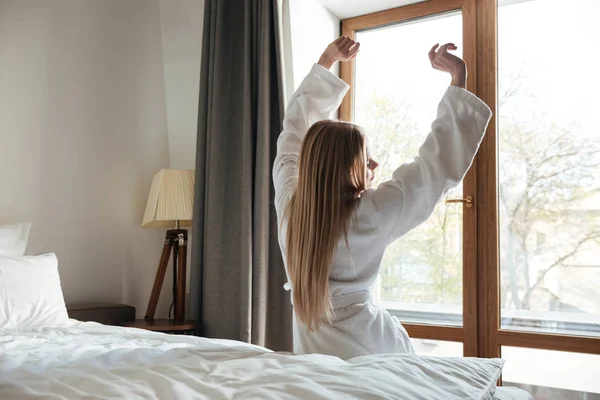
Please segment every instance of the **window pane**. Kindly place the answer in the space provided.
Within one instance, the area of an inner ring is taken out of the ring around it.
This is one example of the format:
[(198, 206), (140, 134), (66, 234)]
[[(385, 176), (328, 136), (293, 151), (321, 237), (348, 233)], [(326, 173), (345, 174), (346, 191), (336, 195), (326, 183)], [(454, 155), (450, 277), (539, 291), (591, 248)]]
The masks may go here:
[(416, 354), (422, 356), (456, 357), (463, 357), (463, 344), (459, 342), (455, 342), (436, 340), (410, 338), (411, 341), (415, 349)]
[[(357, 39), (361, 44), (361, 55), (356, 60), (354, 121), (366, 129), (373, 158), (381, 164), (376, 173), (376, 184), (391, 178), (392, 172), (403, 162), (411, 161), (430, 130), (430, 126), (436, 115), (437, 106), (449, 83), (450, 77), (432, 69), (427, 54), (434, 43), (454, 42), (459, 47), (458, 56), (462, 50), (462, 17), (460, 13), (451, 13), (395, 25), (380, 29), (357, 33)], [(389, 247), (383, 259), (381, 275), (376, 295), (384, 306), (390, 309), (407, 311), (415, 320), (458, 325), (462, 324), (462, 205), (441, 203), (428, 221)], [(462, 198), (462, 188), (458, 187), (448, 197)]]
[(600, 336), (600, 131), (598, 64), (590, 61), (590, 49), (596, 48), (599, 36), (600, 2), (595, 0), (537, 0), (510, 4), (499, 7), (498, 23), (499, 67), (499, 203), (500, 211), (501, 311), (503, 328), (556, 332)]
[(501, 355), (505, 362), (502, 378), (503, 385), (520, 387), (532, 394), (535, 399), (572, 400), (600, 400), (600, 381), (597, 376), (600, 369), (600, 356), (596, 355), (502, 346)]

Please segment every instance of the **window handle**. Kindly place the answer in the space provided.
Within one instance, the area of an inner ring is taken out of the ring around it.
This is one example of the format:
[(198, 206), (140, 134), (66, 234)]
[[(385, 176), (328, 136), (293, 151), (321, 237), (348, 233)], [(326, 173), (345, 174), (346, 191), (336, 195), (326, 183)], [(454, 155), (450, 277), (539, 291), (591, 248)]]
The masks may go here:
[(468, 196), (464, 199), (450, 199), (446, 200), (446, 203), (461, 203), (465, 204), (466, 208), (472, 208), (473, 204), (473, 201), (472, 196)]

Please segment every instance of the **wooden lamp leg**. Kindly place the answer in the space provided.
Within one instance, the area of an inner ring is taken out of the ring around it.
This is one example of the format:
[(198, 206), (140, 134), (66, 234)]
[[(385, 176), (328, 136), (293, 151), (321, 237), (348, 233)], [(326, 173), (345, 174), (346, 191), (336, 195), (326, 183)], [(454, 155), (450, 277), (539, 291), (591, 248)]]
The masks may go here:
[(156, 310), (158, 302), (169, 260), (173, 245), (173, 240), (167, 232), (167, 234), (163, 249), (150, 298), (146, 312), (145, 319), (153, 320)]
[(177, 281), (175, 303), (175, 311), (174, 315), (175, 319), (181, 321), (185, 320), (185, 308), (186, 286), (186, 276), (187, 240), (187, 231), (181, 230), (176, 239), (178, 242), (177, 251), (178, 249)]
[[(178, 279), (177, 280), (178, 268), (178, 257), (179, 253), (178, 248), (178, 242), (176, 234), (173, 234), (172, 237), (173, 244), (172, 251), (173, 260), (172, 265), (173, 269), (172, 273), (173, 277), (172, 284), (172, 296), (173, 318), (175, 320), (177, 320), (177, 313), (178, 307), (177, 303), (178, 289), (177, 285)], [(171, 314), (169, 309), (169, 319)]]

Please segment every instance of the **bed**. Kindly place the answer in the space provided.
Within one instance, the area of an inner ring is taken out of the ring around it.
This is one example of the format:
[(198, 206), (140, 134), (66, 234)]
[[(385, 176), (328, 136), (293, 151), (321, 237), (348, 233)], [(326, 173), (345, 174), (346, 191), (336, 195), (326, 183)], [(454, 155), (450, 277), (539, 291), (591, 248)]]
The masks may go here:
[(361, 357), (346, 361), (334, 357), (319, 355), (300, 355), (272, 352), (264, 348), (235, 341), (175, 335), (70, 320), (66, 325), (56, 327), (0, 329), (0, 399), (72, 399), (87, 398), (166, 399), (329, 399), (344, 398), (367, 399), (478, 399), (525, 400), (531, 398), (520, 390), (498, 391), (494, 397), (495, 383), (501, 371), (502, 361), (494, 359), (443, 358), (390, 355)]
[(23, 256), (21, 248), (16, 254), (3, 254), (0, 245), (0, 400), (54, 399), (373, 399), (393, 399), (530, 400), (519, 391), (496, 390), (495, 384), (501, 373), (503, 361), (499, 359), (441, 358), (394, 354), (366, 356), (346, 360), (324, 355), (298, 355), (280, 352), (236, 341), (167, 334), (92, 322), (85, 322), (70, 318), (65, 305), (58, 272), (58, 261), (55, 255)]

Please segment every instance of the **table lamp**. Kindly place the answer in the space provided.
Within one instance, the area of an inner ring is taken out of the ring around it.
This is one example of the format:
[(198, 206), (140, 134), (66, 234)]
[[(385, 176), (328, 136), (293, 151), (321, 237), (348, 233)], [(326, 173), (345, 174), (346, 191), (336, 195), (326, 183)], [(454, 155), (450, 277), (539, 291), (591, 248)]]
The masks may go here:
[(174, 320), (183, 321), (185, 316), (186, 268), (188, 231), (180, 227), (191, 225), (193, 213), (194, 183), (194, 170), (163, 169), (156, 173), (152, 182), (142, 223), (142, 227), (172, 227), (166, 231), (166, 236), (153, 287), (145, 316), (146, 320), (153, 320), (171, 253), (173, 253), (173, 292)]

